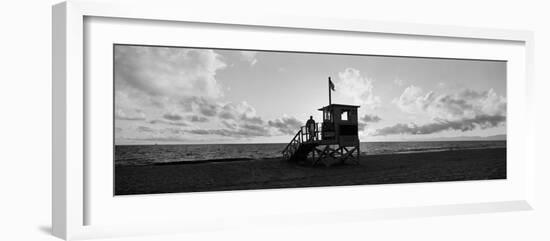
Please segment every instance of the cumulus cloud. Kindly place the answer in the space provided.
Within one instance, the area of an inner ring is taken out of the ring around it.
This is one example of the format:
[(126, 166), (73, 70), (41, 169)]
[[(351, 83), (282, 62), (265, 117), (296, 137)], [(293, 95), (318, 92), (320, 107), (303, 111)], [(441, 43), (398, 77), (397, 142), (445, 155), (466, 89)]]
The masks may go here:
[(497, 95), (493, 89), (485, 91), (478, 91), (466, 89), (454, 94), (445, 94), (437, 95), (434, 91), (425, 92), (420, 88), (412, 85), (405, 89), (401, 96), (393, 102), (403, 111), (410, 113), (426, 113), (434, 119), (452, 120), (469, 119), (475, 119), (476, 116), (486, 115), (495, 116), (499, 115), (506, 116), (506, 98), (502, 96)]
[(443, 94), (437, 95), (434, 91), (425, 92), (420, 88), (412, 85), (405, 89), (399, 98), (393, 101), (402, 111), (409, 113), (420, 113), (427, 114), (432, 120), (432, 122), (420, 125), (413, 123), (407, 124), (401, 123), (379, 129), (375, 131), (374, 135), (411, 134), (415, 135), (422, 134), (429, 134), (443, 131), (452, 130), (465, 132), (477, 129), (485, 129), (499, 126), (505, 124), (506, 120), (506, 98), (502, 96), (497, 95), (493, 89), (485, 91), (478, 91), (466, 89), (454, 94)]
[(264, 126), (262, 125), (250, 124), (244, 123), (246, 124), (242, 124), (241, 127), (242, 129), (252, 131), (258, 133), (264, 133), (261, 135), (268, 135), (269, 133), (268, 129)]
[(223, 119), (235, 119), (239, 118), (244, 115), (245, 116), (252, 116), (256, 115), (256, 112), (254, 108), (247, 103), (247, 102), (244, 101), (240, 103), (235, 103), (231, 102), (226, 104), (222, 107), (220, 112), (219, 117)]
[(413, 123), (409, 124), (398, 124), (391, 126), (382, 128), (375, 131), (374, 135), (410, 134), (414, 135), (425, 134), (429, 134), (448, 130), (469, 131), (476, 129), (485, 129), (498, 126), (506, 121), (506, 117), (501, 115), (496, 115), (492, 116), (488, 115), (481, 115), (473, 118), (466, 118), (464, 119), (451, 121), (447, 120), (436, 120), (435, 122), (422, 125), (417, 125)]
[(398, 99), (395, 99), (393, 102), (403, 111), (409, 113), (419, 112), (424, 110), (426, 106), (426, 103), (428, 103), (430, 98), (433, 96), (433, 92), (431, 92), (424, 94), (422, 88), (412, 85), (405, 89)]
[(358, 125), (358, 130), (360, 130), (360, 131), (365, 129), (367, 127), (367, 123), (363, 122), (359, 122)]
[(227, 128), (231, 129), (235, 129), (237, 128), (237, 124), (233, 122), (225, 121), (227, 120), (222, 120), (222, 124)]
[(153, 124), (163, 124), (177, 126), (188, 126), (189, 124), (183, 121), (169, 121), (162, 119), (164, 120), (152, 120), (147, 123)]
[(219, 104), (214, 100), (206, 98), (200, 97), (196, 97), (189, 100), (191, 101), (192, 109), (193, 110), (202, 114), (202, 115), (211, 117), (217, 115), (219, 111), (220, 107), (220, 104)]
[(188, 126), (189, 124), (185, 122), (170, 122), (169, 125), (180, 126)]
[(244, 128), (232, 129), (199, 129), (185, 130), (185, 132), (196, 135), (215, 135), (224, 137), (241, 138), (249, 138), (254, 137), (269, 136), (269, 132), (266, 129), (259, 126), (252, 126), (248, 128), (242, 127)]
[(245, 122), (245, 123), (259, 125), (264, 123), (264, 122), (261, 117), (257, 116), (253, 116), (249, 117), (249, 116), (243, 114), (242, 116), (241, 114), (241, 120)]
[(292, 135), (302, 126), (302, 123), (295, 118), (286, 116), (274, 120), (264, 121), (259, 117), (248, 117), (244, 115), (235, 119), (221, 120), (222, 128), (216, 129), (203, 129), (199, 128), (182, 131), (186, 133), (196, 135), (212, 135), (224, 137), (240, 138), (263, 137), (272, 136), (278, 132), (283, 134)]
[(241, 136), (270, 136), (271, 134), (270, 130), (269, 129), (265, 124), (261, 117), (255, 116), (249, 116), (242, 114), (239, 120), (235, 121), (236, 122), (238, 127), (237, 128), (239, 131), (236, 133)]
[(271, 136), (271, 131), (263, 119), (256, 114), (256, 110), (246, 102), (235, 103), (231, 102), (223, 104), (219, 104), (218, 107), (217, 117), (220, 119), (223, 129), (200, 129), (190, 130), (189, 133), (199, 135), (215, 135), (224, 137), (245, 138), (267, 136)]
[(139, 126), (137, 129), (138, 131), (143, 132), (153, 132), (154, 130), (152, 128), (144, 126)]
[(372, 115), (366, 114), (359, 118), (358, 128), (360, 131), (366, 129), (368, 123), (374, 123), (378, 122), (382, 120), (379, 116), (375, 115)]
[(187, 125), (187, 124), (181, 121), (184, 119), (191, 122), (207, 122), (210, 120), (209, 119), (203, 116), (195, 115), (183, 116), (179, 114), (175, 113), (168, 113), (163, 115), (163, 118), (169, 121), (170, 122), (164, 122), (168, 124), (176, 125), (180, 124)]
[(244, 61), (248, 62), (251, 66), (254, 66), (258, 61), (256, 57), (257, 52), (255, 51), (240, 51), (241, 57)]
[(201, 129), (194, 129), (190, 130), (186, 130), (186, 132), (193, 134), (202, 135), (206, 135), (211, 134), (212, 131), (211, 130)]
[[(181, 48), (173, 48), (117, 45), (114, 50), (115, 102), (117, 108), (116, 115), (117, 119), (132, 120), (146, 120), (145, 112), (148, 116), (150, 125), (162, 125), (155, 129), (155, 134), (194, 134), (242, 137), (263, 136), (270, 135), (272, 130), (261, 117), (256, 114), (256, 110), (246, 102), (224, 102), (223, 86), (216, 77), (217, 72), (227, 67), (223, 57), (213, 50)], [(240, 51), (241, 59), (253, 65), (257, 63), (257, 51)], [(165, 132), (172, 126), (189, 127), (191, 123), (202, 126), (194, 130), (185, 129), (189, 132)], [(144, 133), (148, 131), (142, 128), (133, 130)], [(127, 111), (142, 108), (144, 112)], [(207, 124), (203, 124), (211, 120), (217, 121)]]
[(192, 116), (188, 116), (187, 119), (192, 122), (208, 122), (209, 120), (208, 118), (196, 115), (190, 115)]
[(150, 96), (170, 97), (187, 96), (196, 96), (219, 97), (222, 93), (218, 82), (215, 76), (217, 70), (225, 68), (226, 64), (222, 61), (220, 56), (212, 50), (177, 48), (151, 47), (135, 46), (126, 46), (116, 45), (114, 56), (115, 85), (117, 90), (125, 89), (129, 88), (146, 94)]
[(207, 122), (210, 120), (209, 119), (203, 116), (195, 115), (183, 116), (179, 114), (175, 113), (168, 113), (163, 115), (163, 118), (170, 121), (169, 124), (182, 123), (184, 122), (179, 122), (184, 119), (191, 122)]
[[(283, 117), (268, 121), (265, 121), (258, 116), (244, 114), (240, 112), (235, 112), (241, 115), (234, 114), (235, 118), (231, 119), (224, 119), (220, 117), (219, 122), (220, 128), (197, 128), (196, 125), (194, 129), (182, 128), (167, 128), (155, 130), (155, 134), (164, 135), (172, 134), (179, 135), (189, 134), (203, 136), (212, 136), (234, 138), (242, 138), (265, 137), (272, 136), (278, 133), (282, 134), (291, 135), (295, 134), (298, 129), (302, 126), (302, 122), (294, 117), (283, 116)], [(194, 122), (205, 122), (209, 121), (207, 118), (195, 115), (189, 116), (181, 116), (175, 117), (171, 115), (172, 119), (178, 119), (181, 117), (182, 120), (175, 121), (167, 119), (152, 120), (147, 123), (152, 124), (160, 124), (187, 127), (193, 126), (183, 120)], [(140, 127), (139, 132), (153, 132), (153, 129), (146, 127)], [(172, 130), (168, 133), (166, 133), (167, 130)], [(255, 111), (250, 111), (254, 113)]]
[(366, 114), (364, 116), (360, 118), (360, 120), (366, 123), (372, 122), (371, 123), (379, 122), (382, 119), (378, 116), (376, 115), (372, 115)]
[(334, 92), (335, 100), (342, 101), (343, 103), (350, 104), (359, 105), (363, 108), (377, 108), (380, 104), (380, 98), (373, 93), (373, 84), (371, 80), (361, 75), (360, 71), (356, 69), (352, 68), (347, 68), (342, 72), (338, 73), (338, 78), (332, 81), (334, 82), (336, 91)]
[(115, 119), (124, 120), (145, 120), (146, 118), (146, 114), (139, 110), (125, 110), (118, 108), (115, 111)]
[(250, 124), (254, 124), (259, 125), (265, 123), (257, 114), (255, 108), (248, 104), (248, 103), (244, 101), (239, 103), (233, 103), (231, 102), (223, 105), (220, 109), (218, 116), (221, 119), (229, 121), (231, 120), (238, 121)]
[(268, 125), (275, 128), (281, 133), (291, 135), (295, 134), (301, 126), (303, 126), (302, 122), (297, 119), (294, 117), (290, 117), (284, 116), (284, 117), (273, 120), (268, 121)]
[(184, 118), (180, 115), (175, 113), (166, 113), (168, 114), (164, 114), (163, 117), (165, 119), (173, 121), (178, 121), (183, 119)]

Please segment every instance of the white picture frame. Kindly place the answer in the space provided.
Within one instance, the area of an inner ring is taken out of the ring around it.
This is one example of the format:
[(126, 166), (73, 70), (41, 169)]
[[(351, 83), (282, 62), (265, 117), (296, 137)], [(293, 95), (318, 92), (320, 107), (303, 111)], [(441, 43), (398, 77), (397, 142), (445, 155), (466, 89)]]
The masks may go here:
[[(105, 225), (89, 223), (90, 209), (90, 181), (85, 174), (90, 167), (88, 148), (85, 137), (88, 133), (86, 114), (89, 110), (85, 97), (85, 50), (85, 19), (96, 17), (124, 19), (137, 19), (141, 21), (169, 21), (174, 22), (219, 24), (230, 28), (234, 26), (252, 26), (256, 28), (299, 29), (305, 31), (318, 31), (386, 34), (399, 37), (416, 36), (443, 39), (487, 41), (498, 41), (515, 44), (521, 47), (523, 57), (517, 85), (513, 90), (517, 97), (517, 109), (523, 109), (515, 116), (522, 116), (516, 122), (528, 125), (532, 114), (530, 98), (533, 68), (533, 35), (530, 31), (504, 30), (398, 23), (362, 21), (346, 19), (306, 18), (287, 16), (224, 15), (226, 16), (210, 15), (204, 10), (188, 8), (185, 3), (174, 2), (159, 4), (152, 2), (99, 2), (74, 0), (55, 5), (52, 10), (53, 40), (53, 115), (52, 220), (53, 234), (64, 239), (75, 239), (156, 233), (189, 232), (227, 226), (227, 222), (206, 220), (196, 223), (192, 226), (162, 225), (177, 217), (168, 217), (164, 220), (155, 219), (157, 226), (132, 224), (122, 225)], [(459, 200), (434, 204), (402, 206), (398, 203), (392, 207), (365, 209), (352, 206), (348, 209), (333, 209), (323, 210), (316, 206), (306, 211), (297, 211), (279, 214), (281, 210), (275, 209), (258, 217), (244, 211), (238, 214), (226, 214), (232, 225), (289, 225), (300, 222), (315, 223), (394, 218), (522, 210), (532, 210), (534, 201), (534, 176), (535, 158), (532, 149), (534, 145), (534, 130), (528, 129), (511, 138), (521, 138), (509, 145), (523, 144), (515, 157), (522, 157), (521, 176), (516, 193), (501, 196), (491, 201), (476, 200), (467, 202)], [(195, 199), (195, 203), (214, 201), (218, 198), (234, 198), (235, 203), (241, 198), (261, 195), (264, 200), (276, 198), (285, 190), (271, 191), (245, 191), (202, 194), (195, 196), (191, 194), (181, 195), (166, 205), (176, 206), (181, 198)], [(291, 190), (292, 195), (304, 196), (345, 195), (358, 187), (342, 187), (328, 190), (321, 194), (314, 189)], [(138, 202), (142, 205), (168, 198), (167, 194), (142, 198)], [(383, 186), (372, 187), (372, 189), (386, 189), (390, 192), (411, 191), (407, 188), (401, 189), (397, 186)], [(442, 183), (423, 187), (429, 192), (444, 188)], [(474, 183), (466, 184), (462, 188), (466, 188)], [(143, 215), (151, 215), (146, 210)], [(503, 184), (502, 189), (509, 187)], [(284, 221), (290, 218), (294, 221)], [(253, 224), (248, 219), (255, 220)]]

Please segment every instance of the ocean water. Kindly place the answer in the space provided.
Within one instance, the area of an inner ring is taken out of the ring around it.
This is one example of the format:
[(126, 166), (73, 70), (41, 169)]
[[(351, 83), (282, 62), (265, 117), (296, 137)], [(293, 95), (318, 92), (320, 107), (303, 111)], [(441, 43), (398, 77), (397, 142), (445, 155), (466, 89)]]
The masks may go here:
[[(204, 160), (249, 158), (252, 159), (273, 158), (282, 156), (281, 152), (285, 148), (287, 144), (278, 143), (276, 144), (204, 144), (182, 145), (121, 145), (115, 146), (115, 165), (148, 165), (156, 163), (161, 163)], [(435, 141), (433, 142), (362, 142), (360, 145), (362, 155), (371, 155), (403, 153), (426, 152), (469, 149), (500, 148), (506, 147), (506, 141)]]

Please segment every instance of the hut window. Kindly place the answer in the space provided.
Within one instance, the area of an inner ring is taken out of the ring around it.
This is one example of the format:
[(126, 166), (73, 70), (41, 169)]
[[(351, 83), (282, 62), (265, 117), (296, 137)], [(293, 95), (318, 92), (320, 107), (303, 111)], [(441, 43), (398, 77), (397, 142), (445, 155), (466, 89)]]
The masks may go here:
[(324, 116), (324, 120), (326, 121), (330, 121), (331, 117), (330, 116), (330, 112), (326, 110), (323, 110)]
[(341, 118), (339, 118), (343, 121), (345, 121), (349, 120), (349, 111), (342, 111), (341, 116)]

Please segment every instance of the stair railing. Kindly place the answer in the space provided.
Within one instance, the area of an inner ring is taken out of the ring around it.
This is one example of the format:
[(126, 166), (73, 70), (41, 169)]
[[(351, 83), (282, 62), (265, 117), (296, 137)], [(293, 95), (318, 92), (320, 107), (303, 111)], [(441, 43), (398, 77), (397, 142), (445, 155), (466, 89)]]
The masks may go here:
[(289, 160), (299, 147), (302, 142), (302, 137), (303, 137), (302, 133), (302, 129), (300, 129), (296, 134), (292, 140), (290, 142), (285, 148), (283, 151), (283, 157), (284, 159)]
[(282, 153), (283, 153), (283, 157), (285, 160), (289, 160), (299, 148), (302, 143), (307, 142), (313, 141), (317, 141), (320, 139), (319, 136), (320, 134), (319, 127), (322, 123), (316, 123), (315, 127), (314, 125), (313, 135), (310, 134), (310, 130), (304, 126), (303, 125), (290, 142), (285, 148)]

